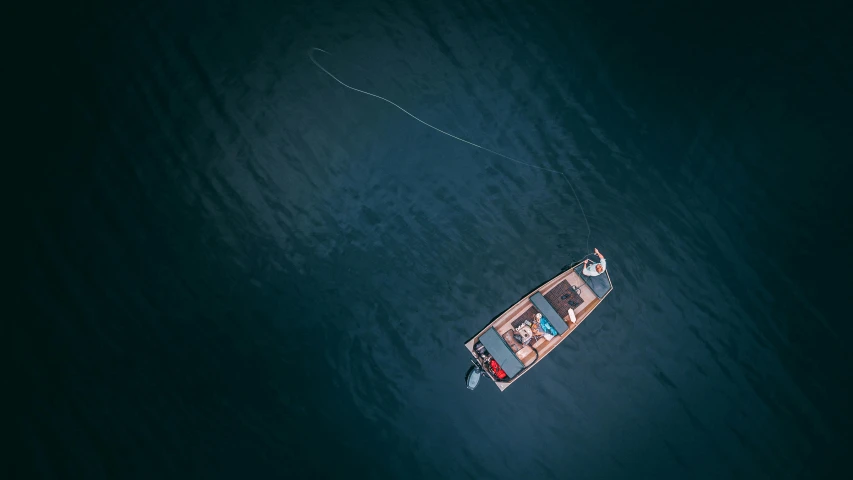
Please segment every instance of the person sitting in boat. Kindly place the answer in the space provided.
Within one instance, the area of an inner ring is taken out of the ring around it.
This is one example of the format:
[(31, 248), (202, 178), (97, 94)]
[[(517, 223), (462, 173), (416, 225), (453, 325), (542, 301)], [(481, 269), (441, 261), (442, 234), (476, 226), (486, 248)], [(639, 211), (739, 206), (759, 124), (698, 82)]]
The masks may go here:
[(604, 272), (606, 268), (606, 261), (602, 254), (595, 247), (594, 252), (600, 259), (600, 263), (594, 263), (590, 264), (590, 259), (585, 259), (584, 262), (583, 274), (590, 276), (597, 276)]

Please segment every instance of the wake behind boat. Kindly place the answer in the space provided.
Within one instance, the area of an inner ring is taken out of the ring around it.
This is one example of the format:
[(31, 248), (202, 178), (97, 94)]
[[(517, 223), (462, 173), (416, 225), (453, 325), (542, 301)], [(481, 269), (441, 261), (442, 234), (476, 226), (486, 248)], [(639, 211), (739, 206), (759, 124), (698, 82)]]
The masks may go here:
[(480, 375), (486, 375), (493, 380), (501, 391), (505, 389), (540, 361), (580, 325), (612, 290), (611, 278), (606, 270), (600, 275), (591, 277), (583, 274), (584, 263), (579, 262), (524, 297), (496, 318), (480, 332), (464, 345), (472, 355), (475, 366), (469, 371), (466, 380), (470, 389), (476, 387)]

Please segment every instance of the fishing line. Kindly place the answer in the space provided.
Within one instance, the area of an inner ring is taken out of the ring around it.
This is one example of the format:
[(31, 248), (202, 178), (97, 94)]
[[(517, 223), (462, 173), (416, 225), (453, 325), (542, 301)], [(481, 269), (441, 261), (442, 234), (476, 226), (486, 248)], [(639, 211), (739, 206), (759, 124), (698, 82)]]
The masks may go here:
[(585, 212), (577, 194), (571, 182), (565, 174), (561, 171), (522, 161), (503, 154), (457, 136), (438, 128), (414, 115), (399, 105), (386, 98), (367, 91), (356, 88), (349, 85), (342, 81), (317, 62), (314, 58), (314, 51), (319, 51), (331, 55), (330, 53), (322, 49), (316, 47), (312, 47), (308, 54), (311, 61), (321, 70), (337, 82), (346, 88), (381, 100), (390, 104), (422, 124), (452, 138), (498, 156), (510, 161), (533, 168), (561, 175), (570, 187), (584, 218), (588, 230), (588, 234), (586, 242), (587, 250), (589, 252), (589, 239), (591, 235), (591, 229)]

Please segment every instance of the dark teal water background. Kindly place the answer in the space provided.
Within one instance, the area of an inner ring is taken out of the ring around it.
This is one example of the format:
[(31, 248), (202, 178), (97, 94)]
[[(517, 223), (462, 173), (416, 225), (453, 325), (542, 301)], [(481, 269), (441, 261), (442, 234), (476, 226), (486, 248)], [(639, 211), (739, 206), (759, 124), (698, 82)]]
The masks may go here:
[[(851, 471), (849, 267), (851, 57), (843, 4), (754, 6), (673, 2), (423, 2), (142, 2), (69, 8), (51, 13), (19, 48), (33, 52), (23, 80), (34, 92), (22, 123), (35, 137), (26, 154), (14, 154), (11, 248), (12, 312), (5, 320), (11, 369), (10, 478), (841, 478)], [(317, 58), (349, 84), (387, 97), (439, 127), (511, 156), (562, 171), (574, 182), (591, 226), (591, 243), (607, 256), (615, 291), (560, 348), (503, 394), (488, 382), (472, 393), (462, 383), (469, 356), (462, 344), (495, 316), (584, 252), (587, 231), (577, 202), (561, 177), (515, 164), (441, 135), (381, 101), (346, 90), (315, 68), (306, 55), (315, 45), (333, 54)]]

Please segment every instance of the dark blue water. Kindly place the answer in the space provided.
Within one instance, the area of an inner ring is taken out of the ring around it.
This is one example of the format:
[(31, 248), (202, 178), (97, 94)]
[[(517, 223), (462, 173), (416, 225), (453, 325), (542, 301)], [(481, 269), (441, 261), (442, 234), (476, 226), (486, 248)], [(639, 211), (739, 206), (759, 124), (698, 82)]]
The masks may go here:
[[(33, 52), (24, 82), (35, 91), (22, 123), (37, 135), (26, 154), (14, 158), (12, 278), (12, 313), (6, 316), (12, 384), (10, 478), (839, 478), (850, 472), (851, 429), (849, 288), (851, 73), (848, 30), (840, 6), (775, 5), (771, 8), (658, 2), (406, 2), (238, 2), (106, 4), (53, 13), (21, 47)], [(590, 223), (590, 243), (606, 254), (615, 290), (577, 332), (505, 393), (485, 381), (473, 394), (462, 385), (469, 355), (462, 344), (518, 298), (585, 253), (587, 229), (578, 203), (559, 175), (518, 165), (439, 134), (377, 99), (344, 89), (310, 63), (306, 52), (315, 45), (332, 53), (317, 59), (351, 85), (384, 95), (434, 125), (508, 155), (563, 172), (573, 181)]]

